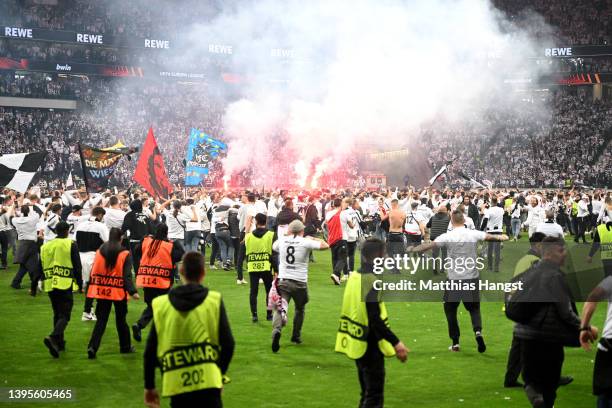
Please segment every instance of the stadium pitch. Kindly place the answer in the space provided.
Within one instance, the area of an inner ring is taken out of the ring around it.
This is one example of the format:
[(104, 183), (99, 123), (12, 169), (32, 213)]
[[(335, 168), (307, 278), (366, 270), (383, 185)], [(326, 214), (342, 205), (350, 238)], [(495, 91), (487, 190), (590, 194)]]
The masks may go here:
[[(310, 264), (309, 283), (310, 301), (307, 306), (301, 346), (290, 343), (290, 331), (284, 330), (279, 354), (271, 353), (271, 323), (262, 318), (258, 324), (252, 324), (248, 303), (248, 285), (236, 286), (235, 271), (207, 270), (206, 285), (222, 293), (236, 343), (235, 354), (228, 373), (232, 381), (223, 390), (224, 407), (356, 407), (359, 400), (359, 386), (354, 362), (333, 351), (343, 289), (330, 283), (330, 252), (315, 253), (316, 262)], [(0, 406), (39, 407), (143, 407), (143, 353), (148, 327), (143, 333), (143, 343), (135, 343), (138, 353), (121, 355), (112, 313), (96, 360), (87, 360), (87, 344), (95, 323), (81, 321), (84, 295), (76, 295), (72, 316), (66, 332), (66, 352), (58, 359), (53, 359), (41, 341), (51, 330), (52, 314), (48, 296), (43, 293), (34, 298), (28, 296), (27, 289), (15, 290), (8, 286), (16, 270), (13, 264), (7, 271), (0, 271), (0, 382), (3, 389), (72, 389), (74, 402), (0, 403)], [(507, 355), (512, 336), (512, 323), (506, 319), (500, 302), (482, 302), (483, 331), (488, 347), (484, 355), (477, 352), (467, 312), (460, 307), (461, 353), (450, 353), (445, 318), (441, 302), (388, 302), (391, 327), (411, 351), (406, 364), (401, 364), (395, 359), (388, 359), (385, 395), (385, 407), (526, 407), (528, 403), (522, 388), (504, 389), (503, 384)], [(596, 405), (591, 390), (594, 353), (568, 348), (562, 374), (574, 376), (575, 382), (558, 390), (557, 406), (562, 407), (583, 407)], [(144, 307), (144, 302), (131, 300), (129, 304), (128, 324), (135, 322)], [(604, 308), (600, 307), (593, 321), (599, 328), (602, 324)], [(521, 253), (507, 250), (504, 264), (514, 264), (511, 259)], [(259, 305), (260, 316), (264, 315), (263, 285), (260, 285)], [(290, 323), (293, 315), (294, 306), (290, 305)], [(164, 399), (161, 406), (169, 406), (169, 401)], [(517, 244), (507, 242), (508, 249)], [(158, 371), (157, 386), (161, 385)]]

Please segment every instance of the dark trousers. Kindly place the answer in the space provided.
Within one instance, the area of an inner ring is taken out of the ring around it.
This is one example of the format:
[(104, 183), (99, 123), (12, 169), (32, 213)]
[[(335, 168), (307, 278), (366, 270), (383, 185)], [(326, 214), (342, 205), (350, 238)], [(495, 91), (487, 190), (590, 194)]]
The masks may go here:
[(211, 254), (210, 258), (209, 265), (212, 266), (214, 265), (217, 258), (220, 258), (220, 251), (218, 243), (216, 239), (216, 234), (212, 233), (210, 234), (211, 244)]
[(339, 240), (331, 246), (332, 264), (333, 272), (336, 276), (341, 277), (342, 272), (348, 275), (348, 259), (347, 242), (344, 240)]
[[(355, 241), (351, 241), (353, 242), (347, 242), (348, 262), (348, 270), (352, 272), (353, 271), (355, 270), (355, 255), (357, 246), (357, 242)], [(312, 256), (312, 251), (311, 254)]]
[(604, 273), (604, 277), (612, 276), (612, 260), (604, 260), (602, 261)]
[(231, 244), (233, 248), (233, 261), (234, 265), (237, 265), (238, 263), (239, 254), (240, 250), (240, 239), (237, 237), (231, 237)]
[(259, 280), (262, 279), (264, 284), (265, 292), (266, 308), (268, 303), (268, 295), (270, 291), (272, 284), (272, 275), (270, 271), (263, 272), (249, 272), (250, 292), (250, 298), (249, 296), (251, 313), (253, 315), (257, 315), (257, 300), (259, 288)]
[(590, 218), (587, 216), (583, 217), (578, 217), (576, 218), (577, 222), (576, 223), (577, 231), (576, 235), (574, 239), (576, 242), (580, 239), (582, 238), (583, 242), (586, 242), (586, 239), (585, 234), (588, 227), (590, 223)]
[(356, 363), (361, 390), (361, 396), (358, 408), (382, 408), (384, 400), (384, 388), (385, 376), (384, 357), (376, 346), (369, 345), (363, 357), (356, 360)]
[(3, 267), (7, 266), (8, 251), (9, 243), (9, 236), (8, 231), (0, 231), (0, 262)]
[[(432, 250), (432, 255), (436, 260), (434, 264), (434, 273), (438, 272), (442, 273), (445, 271), (444, 266), (445, 261), (447, 256), (447, 249), (444, 247), (440, 248), (435, 246)], [(438, 266), (440, 266), (439, 270)], [(434, 240), (433, 238), (432, 241)]]
[(533, 395), (538, 394), (542, 395), (546, 408), (552, 408), (554, 404), (564, 358), (564, 352), (562, 343), (557, 343), (523, 339), (521, 342), (521, 355), (523, 364), (522, 375), (525, 382), (525, 390), (531, 402)]
[(134, 242), (130, 241), (129, 245), (131, 257), (132, 257), (133, 267), (134, 273), (137, 274), (138, 272), (139, 267), (141, 259), (141, 255), (142, 254), (138, 255), (137, 254), (136, 248), (140, 245), (140, 242)]
[(150, 288), (145, 287), (143, 290), (144, 296), (144, 300), (146, 304), (146, 308), (145, 308), (136, 324), (142, 329), (146, 327), (149, 323), (153, 317), (152, 306), (152, 300), (161, 295), (165, 294), (169, 292), (170, 288), (166, 289)]
[(97, 351), (99, 348), (102, 338), (104, 334), (112, 306), (114, 305), (116, 327), (119, 338), (120, 350), (123, 351), (130, 349), (131, 344), (129, 328), (126, 320), (128, 307), (127, 306), (127, 300), (119, 301), (114, 301), (102, 299), (98, 299), (96, 305), (96, 312), (97, 320), (89, 342), (89, 347)]
[(63, 290), (54, 289), (48, 293), (53, 312), (53, 329), (50, 336), (62, 349), (65, 343), (64, 338), (64, 333), (70, 319), (73, 305), (73, 294), (71, 289)]
[[(501, 241), (488, 241), (487, 253), (488, 267), (496, 272), (500, 271), (499, 270), (500, 259), (501, 251)], [(488, 232), (489, 234), (494, 235), (501, 235), (501, 232)]]
[(509, 351), (506, 371), (505, 378), (505, 384), (512, 384), (517, 382), (522, 369), (521, 356), (521, 340), (513, 336), (511, 346)]
[[(444, 310), (446, 317), (448, 326), (449, 336), (452, 340), (454, 344), (459, 344), (460, 330), (457, 317), (457, 313), (460, 302), (444, 302)], [(463, 304), (465, 308), (470, 314), (473, 330), (474, 332), (481, 331), (482, 325), (480, 310), (480, 302), (468, 302), (464, 301)]]
[(37, 257), (30, 257), (26, 263), (19, 264), (19, 268), (13, 279), (11, 286), (16, 287), (20, 286), (24, 276), (28, 274), (31, 282), (30, 287), (31, 294), (34, 296), (36, 294), (38, 283), (41, 279), (42, 275), (40, 269), (39, 262)]
[(201, 234), (200, 252), (205, 259), (206, 256), (206, 244), (208, 240), (210, 235), (210, 231), (202, 231)]
[(245, 236), (245, 232), (241, 232), (240, 239), (242, 243), (240, 246), (238, 253), (238, 257), (236, 261), (236, 265), (237, 277), (238, 281), (243, 279), (243, 264), (246, 252), (246, 247), (244, 242)]
[(188, 408), (197, 407), (218, 408), (222, 408), (221, 391), (220, 389), (205, 389), (203, 390), (170, 396), (170, 406), (173, 408)]

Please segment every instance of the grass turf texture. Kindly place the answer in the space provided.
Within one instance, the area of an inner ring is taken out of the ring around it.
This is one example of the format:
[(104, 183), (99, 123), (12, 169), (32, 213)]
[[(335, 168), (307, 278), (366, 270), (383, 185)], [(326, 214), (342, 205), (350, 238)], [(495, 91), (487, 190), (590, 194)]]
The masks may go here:
[[(224, 405), (228, 407), (354, 407), (359, 403), (359, 386), (354, 362), (333, 351), (343, 288), (332, 285), (330, 278), (330, 255), (329, 251), (315, 254), (316, 262), (310, 265), (309, 291), (310, 301), (307, 306), (301, 346), (289, 343), (293, 308), (290, 304), (290, 322), (283, 332), (280, 353), (271, 353), (271, 324), (265, 320), (263, 290), (260, 284), (258, 325), (251, 323), (248, 301), (249, 285), (237, 286), (234, 271), (209, 270), (204, 284), (222, 293), (236, 342), (235, 354), (228, 373), (233, 381), (223, 391)], [(95, 322), (81, 322), (84, 295), (76, 294), (72, 317), (66, 332), (66, 350), (59, 359), (53, 359), (41, 341), (51, 331), (52, 313), (48, 296), (43, 293), (34, 298), (28, 296), (27, 289), (17, 290), (8, 287), (17, 267), (12, 264), (8, 271), (0, 271), (0, 368), (0, 387), (20, 389), (35, 388), (71, 388), (77, 397), (75, 402), (19, 403), (18, 407), (65, 406), (92, 407), (143, 407), (142, 353), (148, 329), (143, 331), (143, 344), (135, 343), (138, 353), (119, 355), (117, 336), (112, 313), (96, 360), (87, 360), (86, 349)], [(487, 351), (483, 355), (477, 352), (468, 313), (460, 306), (461, 353), (451, 353), (447, 349), (450, 344), (442, 304), (438, 302), (388, 302), (391, 327), (411, 351), (405, 365), (394, 359), (386, 359), (385, 407), (526, 407), (528, 403), (522, 389), (504, 389), (503, 384), (507, 355), (512, 335), (512, 323), (505, 318), (500, 302), (483, 302), (481, 307)], [(575, 382), (559, 389), (556, 407), (585, 407), (596, 406), (591, 387), (594, 352), (567, 348), (563, 374), (574, 376)], [(505, 266), (497, 279), (508, 275), (516, 260), (524, 251), (524, 244), (506, 243), (503, 252)], [(135, 323), (144, 306), (144, 302), (131, 300), (129, 304), (128, 324)], [(602, 304), (592, 323), (601, 328), (605, 309)], [(169, 406), (168, 400), (162, 400), (162, 406)], [(21, 286), (28, 287), (27, 276)], [(0, 402), (0, 407), (14, 404)], [(157, 373), (157, 386), (161, 382)]]

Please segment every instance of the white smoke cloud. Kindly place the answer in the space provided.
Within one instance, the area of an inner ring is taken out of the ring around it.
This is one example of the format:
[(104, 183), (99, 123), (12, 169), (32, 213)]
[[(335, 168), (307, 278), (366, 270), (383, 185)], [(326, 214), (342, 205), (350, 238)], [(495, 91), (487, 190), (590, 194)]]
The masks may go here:
[[(230, 147), (224, 166), (227, 175), (249, 168), (261, 178), (274, 178), (267, 170), (271, 160), (281, 160), (285, 152), (291, 152), (308, 165), (328, 158), (329, 167), (337, 166), (358, 145), (369, 144), (392, 147), (409, 143), (418, 131), (419, 125), (442, 113), (459, 119), (493, 98), (503, 99), (508, 90), (501, 84), (506, 72), (536, 79), (542, 66), (527, 63), (528, 57), (536, 54), (537, 43), (528, 32), (512, 27), (487, 0), (308, 0), (263, 0), (228, 6), (211, 22), (192, 27), (191, 36), (194, 44), (202, 44), (193, 48), (194, 54), (206, 53), (207, 39), (234, 45), (232, 68), (248, 79), (242, 85), (243, 98), (228, 106), (224, 119), (226, 137)], [(281, 132), (286, 139), (283, 151), (271, 157), (279, 143), (276, 137)], [(280, 85), (274, 81), (283, 79), (287, 83)]]

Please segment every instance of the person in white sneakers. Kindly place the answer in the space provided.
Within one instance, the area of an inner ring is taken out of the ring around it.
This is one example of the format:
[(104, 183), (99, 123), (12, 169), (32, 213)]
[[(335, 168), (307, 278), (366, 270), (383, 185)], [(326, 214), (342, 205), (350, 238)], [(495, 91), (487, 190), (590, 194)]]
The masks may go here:
[[(82, 267), (83, 292), (87, 293), (90, 276), (94, 261), (96, 252), (104, 242), (107, 242), (109, 237), (109, 230), (103, 221), (105, 214), (105, 210), (101, 207), (94, 207), (91, 211), (91, 216), (87, 221), (80, 222), (75, 232), (76, 243), (78, 248)], [(86, 297), (82, 317), (82, 321), (93, 321), (97, 320), (93, 310), (93, 298)]]

